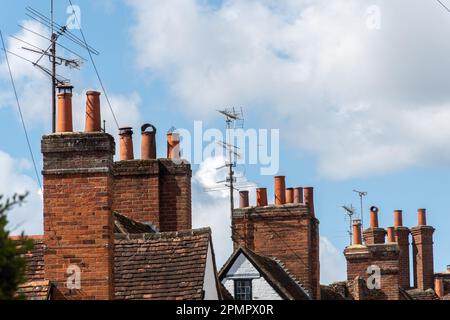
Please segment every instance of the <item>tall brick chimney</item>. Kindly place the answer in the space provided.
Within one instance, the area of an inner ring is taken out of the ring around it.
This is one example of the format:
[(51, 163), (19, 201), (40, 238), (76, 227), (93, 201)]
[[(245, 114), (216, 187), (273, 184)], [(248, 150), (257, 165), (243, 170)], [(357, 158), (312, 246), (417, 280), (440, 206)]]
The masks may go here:
[(379, 228), (378, 219), (378, 208), (374, 206), (373, 205), (370, 209), (370, 226), (368, 229), (364, 230), (363, 234), (364, 240), (366, 244), (381, 244), (385, 242), (386, 231), (382, 228)]
[(417, 288), (424, 290), (431, 288), (433, 288), (434, 282), (433, 250), (433, 234), (435, 229), (433, 227), (426, 224), (426, 209), (418, 209), (418, 225), (410, 229), (413, 239), (413, 263), (414, 285)]
[[(113, 220), (111, 212), (113, 176), (112, 171), (115, 148), (114, 139), (109, 134), (97, 132), (98, 133), (59, 133), (43, 136), (42, 141), (44, 194), (44, 240), (47, 247), (44, 256), (44, 277), (56, 285), (57, 297), (63, 296), (69, 299), (114, 299), (113, 262)], [(65, 115), (60, 114), (59, 118), (71, 119), (67, 92), (64, 96), (60, 94), (59, 101), (64, 100), (64, 108), (60, 106), (59, 111), (65, 110)], [(70, 128), (67, 121), (59, 121), (59, 131), (67, 132)], [(78, 288), (76, 281), (70, 281), (79, 277), (82, 288)]]
[[(155, 139), (156, 127), (146, 124), (141, 127), (142, 139), (141, 153), (143, 159), (129, 160), (129, 156), (120, 159), (125, 161), (114, 162), (114, 190), (113, 209), (139, 222), (154, 225), (160, 232), (185, 230), (192, 228), (191, 198), (191, 179), (192, 173), (190, 165), (182, 161), (174, 162), (169, 159), (156, 159), (156, 144)], [(168, 149), (168, 155), (173, 154)], [(146, 130), (152, 127), (152, 131)]]
[[(355, 299), (372, 300), (398, 300), (400, 296), (398, 266), (399, 250), (398, 245), (394, 243), (384, 244), (367, 244), (363, 245), (361, 239), (361, 223), (359, 219), (353, 223), (353, 244), (347, 247), (344, 252), (347, 262), (347, 277), (348, 283), (356, 283), (355, 290), (358, 292), (349, 292)], [(379, 268), (381, 276), (379, 288), (375, 287), (369, 288), (371, 272), (372, 267)], [(356, 289), (360, 288), (359, 283), (361, 279), (365, 281), (365, 290), (361, 291)]]
[(314, 210), (312, 200), (307, 204), (299, 203), (285, 204), (285, 177), (275, 177), (275, 199), (276, 205), (267, 205), (267, 193), (265, 188), (258, 188), (256, 192), (257, 203), (256, 207), (239, 208), (234, 210), (232, 218), (232, 223), (234, 247), (244, 246), (262, 254), (279, 259), (286, 267), (307, 289), (314, 299), (320, 299), (320, 273), (319, 250), (319, 222), (313, 215)]
[(409, 240), (410, 230), (406, 227), (403, 226), (403, 221), (402, 217), (403, 213), (402, 210), (394, 210), (394, 228), (395, 240), (398, 245), (400, 250), (399, 259), (399, 285), (405, 289), (410, 287), (410, 245)]

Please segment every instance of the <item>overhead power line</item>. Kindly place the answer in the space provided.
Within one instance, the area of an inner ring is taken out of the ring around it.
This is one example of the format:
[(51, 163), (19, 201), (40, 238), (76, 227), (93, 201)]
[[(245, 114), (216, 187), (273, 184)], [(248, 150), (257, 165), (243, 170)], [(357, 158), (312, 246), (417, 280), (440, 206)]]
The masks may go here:
[(89, 46), (87, 42), (83, 31), (77, 15), (74, 9), (73, 10), (73, 5), (71, 0), (69, 0), (70, 5), (74, 16), (81, 34), (85, 47), (88, 47), (87, 51), (89, 55), (92, 64), (104, 94), (113, 117), (115, 123), (118, 129), (120, 128), (120, 127), (115, 114), (112, 107), (111, 103), (106, 90), (103, 84), (103, 82), (93, 58), (92, 53)]
[(444, 4), (441, 0), (436, 0), (446, 11), (450, 13), (450, 8)]
[(17, 91), (10, 64), (2, 32), (0, 31), (0, 36), (2, 44), (3, 49), (5, 53), (6, 62), (7, 64), (11, 82), (12, 86), (15, 96), (16, 102), (25, 136), (27, 143), (30, 155), (33, 163), (34, 169), (39, 186), (42, 192), (42, 185), (40, 177), (38, 171), (31, 145), (27, 129), (25, 123), (21, 107), (19, 100)]

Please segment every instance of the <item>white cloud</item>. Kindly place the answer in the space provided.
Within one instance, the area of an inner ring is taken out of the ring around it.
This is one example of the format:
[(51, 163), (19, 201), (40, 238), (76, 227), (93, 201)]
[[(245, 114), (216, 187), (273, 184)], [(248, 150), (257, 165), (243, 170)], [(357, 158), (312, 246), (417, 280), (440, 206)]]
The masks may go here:
[(137, 19), (132, 31), (138, 66), (154, 77), (155, 73), (167, 80), (183, 111), (204, 116), (213, 115), (216, 106), (233, 105), (244, 106), (249, 111), (261, 115), (261, 121), (282, 129), (282, 137), (300, 153), (310, 153), (318, 157), (319, 174), (338, 179), (381, 174), (414, 166), (449, 164), (450, 152), (441, 152), (448, 149), (450, 130), (448, 126), (450, 94), (446, 85), (450, 80), (448, 55), (450, 45), (446, 39), (450, 25), (450, 16), (434, 3), (412, 0), (405, 6), (400, 2), (385, 0), (376, 1), (381, 13), (381, 30), (372, 30), (367, 27), (367, 10), (374, 2), (357, 0), (316, 1), (304, 0), (228, 0), (218, 7), (208, 6), (205, 1), (185, 0), (158, 1), (128, 0)]
[(320, 250), (321, 284), (329, 284), (334, 282), (346, 280), (346, 261), (343, 254), (337, 250), (331, 242), (326, 237), (320, 236)]
[[(226, 179), (227, 173), (227, 169), (223, 167), (226, 159), (222, 156), (216, 156), (204, 160), (200, 165), (193, 177), (192, 183), (193, 211), (193, 227), (198, 228), (207, 226), (211, 227), (213, 234), (213, 241), (218, 269), (228, 259), (232, 252), (231, 227), (229, 192), (224, 183), (217, 183)], [(240, 188), (247, 190), (252, 183), (248, 182), (246, 177), (238, 178), (238, 184), (244, 185), (248, 188)], [(243, 175), (236, 169), (236, 177), (240, 177)], [(252, 201), (254, 197), (251, 193), (250, 200)], [(235, 197), (235, 204), (239, 200)]]
[(7, 198), (13, 196), (15, 193), (22, 194), (29, 191), (29, 194), (24, 205), (15, 208), (7, 214), (9, 222), (8, 229), (14, 234), (20, 234), (23, 230), (27, 235), (42, 234), (43, 230), (43, 214), (42, 201), (40, 193), (40, 189), (37, 182), (22, 171), (30, 166), (25, 159), (15, 159), (5, 152), (0, 150), (0, 194)]

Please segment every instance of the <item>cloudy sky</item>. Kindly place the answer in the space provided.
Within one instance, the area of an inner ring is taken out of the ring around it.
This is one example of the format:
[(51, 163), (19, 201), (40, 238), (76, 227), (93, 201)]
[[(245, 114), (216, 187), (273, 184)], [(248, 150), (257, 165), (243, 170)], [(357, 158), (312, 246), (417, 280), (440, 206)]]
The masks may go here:
[[(404, 209), (406, 225), (415, 226), (417, 208), (426, 207), (429, 212), (429, 223), (435, 227), (435, 270), (443, 270), (449, 262), (450, 241), (448, 212), (450, 207), (450, 91), (447, 87), (450, 82), (450, 15), (435, 1), (411, 0), (227, 0), (157, 0), (91, 1), (72, 1), (81, 7), (81, 23), (88, 41), (102, 53), (95, 58), (120, 124), (137, 127), (144, 122), (151, 122), (159, 128), (159, 155), (164, 156), (164, 132), (173, 126), (192, 130), (195, 120), (202, 120), (204, 128), (223, 128), (224, 124), (216, 110), (225, 106), (243, 106), (246, 118), (245, 127), (257, 129), (280, 129), (280, 174), (287, 175), (287, 185), (312, 186), (316, 187), (316, 211), (321, 223), (322, 281), (327, 282), (345, 279), (345, 261), (341, 253), (348, 241), (346, 219), (340, 206), (352, 204), (359, 209), (359, 201), (352, 189), (368, 191), (365, 208), (379, 206), (381, 224), (386, 227), (393, 224), (393, 209)], [(42, 233), (42, 210), (38, 184), (35, 179), (8, 78), (4, 57), (0, 55), (0, 125), (2, 129), (0, 147), (0, 194), (31, 190), (28, 204), (10, 214), (11, 228), (16, 232), (24, 229), (29, 233)], [(228, 200), (221, 192), (205, 193), (204, 188), (213, 185), (220, 175), (214, 168), (220, 166), (220, 159), (205, 159), (204, 163), (194, 166), (193, 191), (193, 213), (195, 226), (212, 225), (219, 266), (230, 253)], [(38, 166), (42, 166), (39, 148), (41, 135), (50, 131), (50, 89), (46, 77), (25, 63), (11, 57), (12, 66)], [(48, 30), (25, 17), (25, 7), (32, 2), (21, 0), (0, 4), (0, 27), (5, 35), (13, 35), (42, 47), (47, 41), (22, 30), (18, 24), (47, 35)], [(86, 62), (81, 71), (61, 70), (63, 74), (71, 78), (76, 92), (74, 100), (75, 130), (83, 127), (84, 91), (100, 87), (90, 64)], [(258, 164), (239, 167), (247, 180), (269, 188), (272, 195), (273, 176), (261, 176)], [(69, 18), (65, 1), (57, 1), (56, 16), (61, 25)], [(102, 111), (110, 134), (117, 135), (111, 115), (105, 106)], [(32, 1), (35, 9), (48, 13), (49, 1)], [(15, 53), (22, 44), (7, 37), (7, 47)], [(77, 48), (86, 59), (88, 54)]]

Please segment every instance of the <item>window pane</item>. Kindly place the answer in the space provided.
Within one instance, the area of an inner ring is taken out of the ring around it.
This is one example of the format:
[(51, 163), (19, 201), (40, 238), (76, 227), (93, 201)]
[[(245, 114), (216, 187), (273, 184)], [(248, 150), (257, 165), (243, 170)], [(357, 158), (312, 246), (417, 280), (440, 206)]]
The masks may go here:
[(252, 284), (251, 280), (235, 280), (235, 299), (238, 300), (252, 300)]

